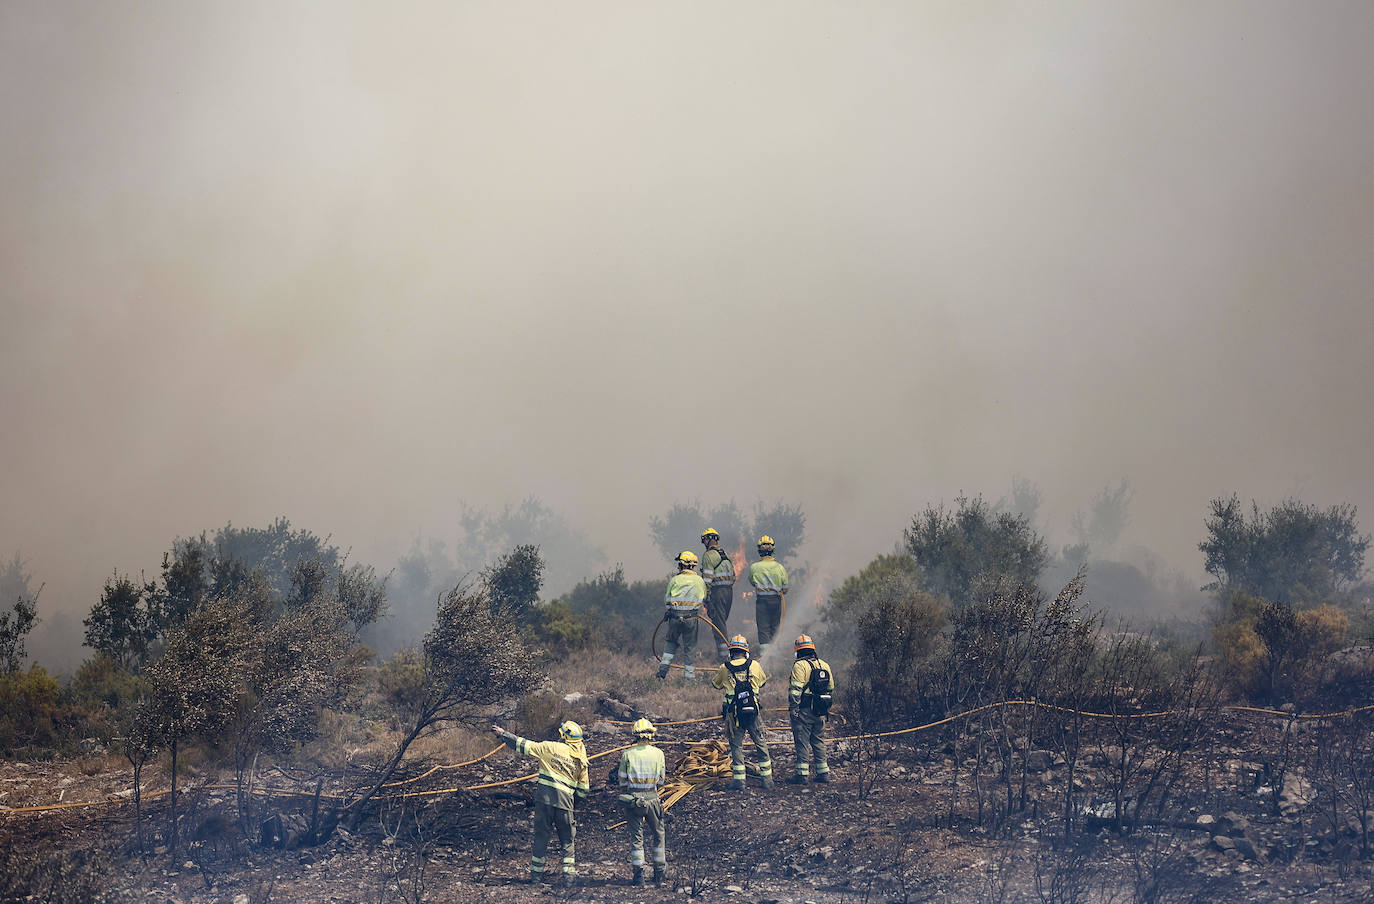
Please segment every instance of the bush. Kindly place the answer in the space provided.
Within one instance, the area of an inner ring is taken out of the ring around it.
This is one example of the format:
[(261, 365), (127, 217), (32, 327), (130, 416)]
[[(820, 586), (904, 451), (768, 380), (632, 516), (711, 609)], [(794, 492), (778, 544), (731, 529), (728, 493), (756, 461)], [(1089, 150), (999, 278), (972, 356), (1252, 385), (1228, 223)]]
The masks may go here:
[(905, 533), (906, 545), (924, 574), (927, 589), (951, 600), (956, 608), (968, 605), (989, 592), (1017, 585), (1033, 585), (1048, 562), (1048, 547), (1025, 516), (995, 511), (980, 497), (971, 498), (960, 496), (953, 511), (931, 505), (916, 517)]
[(72, 749), (77, 741), (94, 733), (93, 728), (97, 721), (96, 715), (90, 708), (65, 700), (60, 683), (37, 664), (25, 672), (0, 676), (0, 755), (7, 757), (29, 758), (41, 755), (51, 755)]
[(878, 556), (858, 573), (849, 577), (833, 591), (821, 610), (821, 616), (827, 627), (825, 638), (830, 657), (839, 657), (853, 654), (857, 643), (859, 622), (878, 601), (900, 595), (917, 593), (921, 586), (921, 571), (914, 558), (909, 554), (898, 553)]
[(656, 624), (663, 614), (664, 581), (626, 581), (622, 567), (618, 565), (591, 580), (578, 583), (573, 589), (545, 607), (543, 629), (547, 633), (538, 639), (556, 653), (560, 648), (573, 649), (593, 645), (622, 650), (647, 650)]
[(1324, 660), (1343, 645), (1349, 629), (1349, 619), (1340, 609), (1329, 605), (1299, 611), (1285, 603), (1272, 601), (1242, 593), (1232, 593), (1230, 600), (1231, 619), (1216, 627), (1214, 637), (1226, 677), (1233, 690), (1250, 700), (1260, 702), (1310, 699), (1315, 692)]
[(98, 654), (86, 660), (77, 670), (65, 691), (65, 695), (71, 702), (94, 708), (106, 707), (117, 713), (131, 710), (146, 690), (146, 681), (121, 667), (114, 659), (104, 654)]
[(867, 603), (858, 619), (858, 648), (853, 676), (861, 676), (855, 683), (855, 698), (866, 711), (863, 715), (867, 721), (880, 721), (911, 710), (921, 698), (929, 659), (939, 643), (941, 632), (948, 618), (948, 607), (939, 599), (914, 588), (900, 577), (893, 576), (865, 593)]

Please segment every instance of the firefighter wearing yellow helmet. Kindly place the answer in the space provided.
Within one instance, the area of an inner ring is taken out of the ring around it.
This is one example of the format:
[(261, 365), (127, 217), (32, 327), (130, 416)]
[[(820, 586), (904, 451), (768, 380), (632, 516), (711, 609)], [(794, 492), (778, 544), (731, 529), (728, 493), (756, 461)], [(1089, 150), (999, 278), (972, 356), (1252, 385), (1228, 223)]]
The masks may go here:
[(652, 837), (653, 882), (661, 886), (666, 868), (666, 830), (663, 807), (658, 791), (666, 781), (666, 769), (664, 753), (652, 743), (656, 729), (648, 719), (640, 718), (634, 724), (632, 730), (637, 742), (623, 753), (617, 773), (617, 781), (623, 792), (618, 799), (625, 810), (631, 849), (630, 860), (633, 872), (632, 885), (643, 886), (645, 863), (644, 838), (646, 826)]
[(495, 725), (490, 728), (500, 739), (518, 753), (532, 757), (540, 763), (534, 803), (532, 856), (529, 882), (538, 883), (546, 876), (546, 850), (552, 834), (556, 832), (563, 850), (562, 867), (564, 882), (570, 886), (578, 883), (574, 849), (576, 825), (573, 815), (574, 802), (585, 800), (589, 792), (588, 758), (583, 743), (581, 727), (576, 722), (566, 721), (559, 726), (559, 741), (534, 742), (517, 736)]
[(707, 595), (706, 584), (696, 572), (698, 557), (692, 551), (683, 551), (676, 559), (678, 571), (669, 581), (665, 595), (666, 611), (664, 617), (666, 632), (665, 646), (657, 674), (658, 679), (666, 679), (672, 661), (681, 649), (685, 675), (690, 679), (696, 674), (693, 662), (698, 628), (698, 615)]
[(771, 536), (765, 535), (758, 540), (757, 549), (760, 559), (750, 565), (749, 577), (755, 591), (756, 622), (760, 647), (759, 658), (765, 657), (779, 627), (784, 597), (788, 591), (788, 578), (786, 570), (782, 564), (774, 559), (775, 543)]
[(794, 642), (795, 658), (789, 681), (789, 717), (793, 732), (796, 759), (795, 774), (786, 781), (791, 784), (806, 784), (810, 770), (810, 761), (814, 759), (814, 774), (811, 779), (819, 783), (830, 782), (824, 735), (825, 720), (829, 712), (835, 687), (832, 670), (827, 662), (819, 658), (814, 641), (808, 635), (802, 634)]
[(757, 752), (759, 773), (765, 789), (771, 789), (774, 785), (771, 762), (763, 725), (763, 710), (759, 702), (761, 690), (767, 681), (767, 676), (758, 662), (750, 659), (748, 641), (741, 635), (734, 635), (728, 645), (730, 659), (720, 666), (713, 678), (712, 685), (725, 692), (722, 710), (724, 729), (730, 748), (732, 777), (731, 790), (742, 791), (746, 790), (746, 767), (743, 748), (743, 741), (746, 733), (752, 738)]
[(715, 636), (718, 659), (723, 662), (729, 658), (726, 639), (727, 621), (733, 604), (733, 588), (736, 578), (733, 564), (720, 545), (720, 534), (713, 528), (708, 528), (701, 534), (701, 541), (705, 549), (702, 556), (702, 579), (708, 586), (708, 598), (706, 604), (706, 616), (720, 633), (711, 632)]

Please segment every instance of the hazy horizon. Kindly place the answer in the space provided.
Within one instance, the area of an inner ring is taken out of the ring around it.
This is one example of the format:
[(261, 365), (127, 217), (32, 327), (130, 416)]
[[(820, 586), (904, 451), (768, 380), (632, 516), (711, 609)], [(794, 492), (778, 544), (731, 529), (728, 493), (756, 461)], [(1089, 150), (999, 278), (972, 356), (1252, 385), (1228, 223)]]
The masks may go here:
[(118, 5), (12, 1), (0, 7), (0, 423), (4, 423), (0, 556), (20, 551), (43, 594), (41, 614), (85, 615), (112, 570), (153, 573), (174, 537), (287, 518), (385, 571), (418, 535), (453, 542), (461, 504), (493, 509), (537, 496), (636, 578), (663, 574), (647, 525), (675, 502), (785, 501), (805, 508), (811, 570), (841, 578), (894, 545), (916, 511), (966, 493), (996, 501), (1019, 476), (1043, 490), (1042, 525), (1054, 545), (1070, 542), (1069, 520), (1105, 486), (1127, 478), (1134, 492), (1122, 550), (1149, 550), (1190, 579), (1205, 580), (1197, 547), (1211, 497), (1357, 504), (1370, 531), (1374, 309), (1374, 5), (1056, 3), (1029, 10), (994, 4), (341, 4)]

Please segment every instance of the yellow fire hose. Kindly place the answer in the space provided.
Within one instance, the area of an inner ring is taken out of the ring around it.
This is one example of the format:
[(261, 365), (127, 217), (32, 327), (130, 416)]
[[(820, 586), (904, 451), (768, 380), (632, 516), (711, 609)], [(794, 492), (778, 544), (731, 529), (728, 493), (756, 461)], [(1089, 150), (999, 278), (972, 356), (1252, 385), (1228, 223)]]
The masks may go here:
[[(711, 784), (720, 779), (731, 778), (731, 762), (726, 742), (721, 739), (694, 743), (677, 767), (669, 781), (658, 791), (665, 811), (689, 793)], [(622, 821), (607, 828), (612, 830), (625, 826), (626, 822)]]
[[(660, 661), (660, 655), (657, 650), (657, 639), (659, 630), (666, 621), (666, 613), (659, 621), (654, 630), (651, 640), (651, 653), (655, 661)], [(717, 626), (705, 615), (699, 611), (696, 617), (709, 625), (722, 641), (728, 644), (729, 640)], [(669, 663), (671, 668), (685, 669), (685, 665), (674, 663)]]

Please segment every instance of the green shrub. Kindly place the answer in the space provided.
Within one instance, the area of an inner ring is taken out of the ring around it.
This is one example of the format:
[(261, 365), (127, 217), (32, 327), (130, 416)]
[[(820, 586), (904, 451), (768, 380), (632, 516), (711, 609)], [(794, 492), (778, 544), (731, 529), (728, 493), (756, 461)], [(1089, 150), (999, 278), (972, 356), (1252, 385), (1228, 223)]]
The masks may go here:
[(921, 587), (921, 571), (914, 557), (904, 553), (877, 556), (858, 573), (847, 578), (830, 596), (819, 612), (826, 627), (824, 637), (829, 657), (842, 658), (853, 655), (858, 641), (858, 623), (879, 600), (898, 595), (917, 593)]
[(26, 672), (0, 676), (0, 756), (29, 758), (71, 751), (79, 740), (92, 734), (99, 718), (90, 708), (65, 700), (61, 685), (40, 666), (34, 665)]
[(1233, 593), (1229, 600), (1231, 618), (1214, 628), (1214, 638), (1226, 678), (1233, 690), (1249, 700), (1268, 703), (1312, 697), (1320, 678), (1320, 671), (1327, 657), (1341, 648), (1349, 632), (1350, 620), (1342, 610), (1330, 605), (1302, 609), (1242, 593)]
[(82, 663), (73, 676), (64, 693), (65, 698), (73, 703), (97, 708), (103, 706), (117, 712), (125, 712), (135, 705), (146, 689), (146, 681), (140, 676), (131, 673), (106, 654), (96, 654)]

